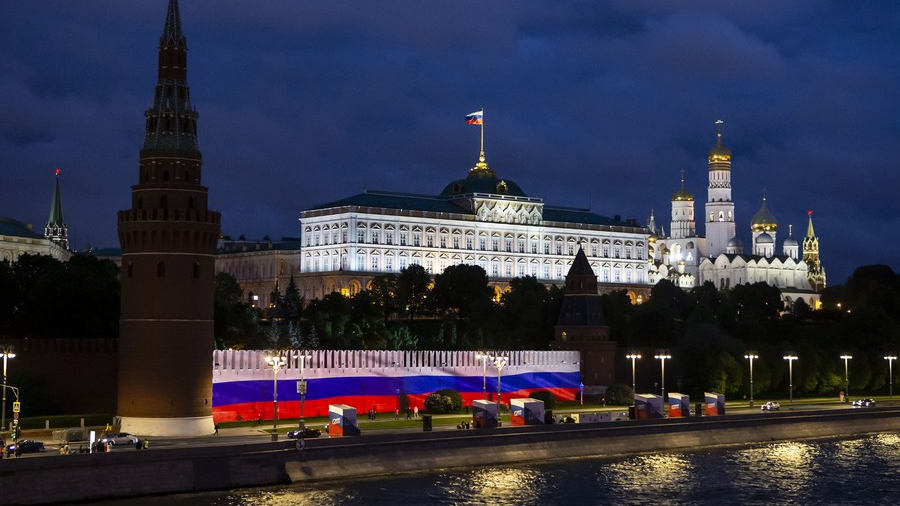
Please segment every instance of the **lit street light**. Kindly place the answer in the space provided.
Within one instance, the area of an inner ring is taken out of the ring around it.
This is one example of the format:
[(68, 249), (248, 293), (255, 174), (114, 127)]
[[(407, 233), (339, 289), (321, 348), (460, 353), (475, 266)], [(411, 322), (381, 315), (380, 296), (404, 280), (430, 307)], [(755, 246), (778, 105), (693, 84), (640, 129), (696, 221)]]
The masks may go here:
[(760, 358), (755, 353), (749, 353), (743, 357), (748, 359), (750, 365), (749, 369), (750, 375), (750, 396), (749, 407), (753, 408), (754, 404), (754, 399), (753, 394), (754, 396), (753, 383), (753, 360)]
[(635, 364), (635, 359), (641, 359), (641, 354), (627, 354), (626, 358), (631, 360), (632, 364), (632, 383), (633, 393), (636, 393), (636, 385)]
[(268, 366), (272, 368), (274, 381), (273, 388), (273, 426), (272, 441), (278, 441), (277, 426), (277, 421), (278, 417), (277, 410), (278, 406), (277, 395), (277, 375), (280, 370), (285, 367), (287, 361), (285, 356), (281, 355), (275, 356), (266, 356), (265, 361)]
[(6, 407), (7, 374), (7, 359), (15, 357), (14, 345), (1, 344), (0, 347), (0, 355), (2, 355), (3, 361), (2, 410), (0, 413), (0, 433), (6, 429), (5, 413)]
[(892, 362), (898, 358), (894, 355), (890, 355), (883, 358), (888, 361), (889, 365), (889, 395), (891, 399), (893, 397), (892, 390), (892, 381), (893, 377), (892, 372)]
[(844, 360), (845, 366), (845, 399), (849, 402), (849, 386), (848, 365), (848, 361), (853, 357), (845, 354), (839, 357)]
[(498, 356), (493, 358), (493, 364), (497, 371), (497, 414), (498, 420), (500, 419), (501, 395), (501, 374), (502, 368), (509, 362), (507, 357)]
[(792, 397), (793, 392), (792, 373), (792, 365), (793, 361), (797, 360), (799, 357), (792, 355), (787, 355), (782, 357), (789, 362), (789, 383), (790, 387), (789, 391), (790, 405), (793, 401), (793, 395)]
[(661, 384), (661, 393), (665, 403), (665, 360), (672, 358), (671, 355), (666, 354), (654, 355), (654, 358), (661, 360), (661, 373), (662, 377)]
[(305, 364), (307, 359), (311, 358), (311, 355), (307, 354), (299, 354), (301, 378), (298, 384), (298, 390), (301, 396), (301, 410), (299, 424), (300, 429), (305, 429), (305, 395), (307, 391), (307, 384), (305, 380)]
[(482, 354), (478, 353), (480, 354), (476, 354), (476, 359), (482, 360), (483, 364), (483, 400), (487, 402), (486, 375), (486, 365), (488, 360), (492, 360), (494, 358), (490, 355), (486, 354)]

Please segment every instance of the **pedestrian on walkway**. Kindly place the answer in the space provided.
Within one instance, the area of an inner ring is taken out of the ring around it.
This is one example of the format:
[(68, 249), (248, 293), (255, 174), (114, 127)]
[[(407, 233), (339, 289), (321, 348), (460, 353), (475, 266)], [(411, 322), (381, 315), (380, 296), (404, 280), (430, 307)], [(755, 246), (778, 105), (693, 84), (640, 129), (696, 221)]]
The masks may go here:
[(414, 409), (414, 416), (417, 420), (419, 417), (419, 411), (417, 406), (415, 406)]
[(218, 436), (219, 430), (219, 425), (216, 421), (216, 423), (214, 423), (214, 435), (217, 436)]

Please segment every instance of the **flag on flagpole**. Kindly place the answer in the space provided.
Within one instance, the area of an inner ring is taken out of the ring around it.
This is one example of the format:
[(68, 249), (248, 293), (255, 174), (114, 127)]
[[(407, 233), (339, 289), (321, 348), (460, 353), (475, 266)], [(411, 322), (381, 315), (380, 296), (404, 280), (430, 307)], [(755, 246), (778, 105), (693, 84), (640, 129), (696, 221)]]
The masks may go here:
[(481, 111), (476, 111), (466, 115), (466, 124), (475, 125), (483, 125), (483, 110), (479, 110)]

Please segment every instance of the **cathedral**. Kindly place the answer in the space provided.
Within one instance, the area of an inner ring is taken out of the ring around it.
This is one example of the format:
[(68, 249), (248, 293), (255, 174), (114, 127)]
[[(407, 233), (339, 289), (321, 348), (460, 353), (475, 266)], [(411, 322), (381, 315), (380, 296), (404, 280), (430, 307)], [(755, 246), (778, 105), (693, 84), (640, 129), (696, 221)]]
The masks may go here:
[(750, 221), (751, 247), (746, 253), (738, 235), (731, 183), (731, 151), (723, 145), (722, 134), (718, 131), (715, 145), (708, 152), (708, 195), (704, 215), (706, 237), (698, 236), (694, 208), (694, 196), (684, 187), (684, 170), (681, 177), (681, 186), (672, 197), (671, 223), (668, 237), (651, 212), (648, 226), (650, 233), (648, 240), (651, 264), (649, 274), (651, 284), (666, 278), (685, 290), (711, 281), (718, 289), (728, 289), (739, 284), (763, 282), (779, 288), (787, 304), (801, 298), (813, 308), (818, 307), (819, 293), (825, 286), (825, 271), (820, 262), (818, 239), (815, 235), (810, 210), (806, 236), (803, 240), (802, 251), (790, 225), (779, 255), (777, 248), (778, 221), (768, 208), (767, 200), (764, 196), (759, 210)]

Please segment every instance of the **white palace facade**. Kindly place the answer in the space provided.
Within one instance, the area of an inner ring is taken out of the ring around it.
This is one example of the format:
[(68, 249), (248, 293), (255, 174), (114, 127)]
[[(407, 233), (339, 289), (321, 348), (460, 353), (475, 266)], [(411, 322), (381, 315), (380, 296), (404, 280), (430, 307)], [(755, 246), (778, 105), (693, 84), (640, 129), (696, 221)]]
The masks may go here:
[(488, 166), (482, 153), (479, 161), (468, 173), (467, 178), (450, 182), (438, 196), (369, 191), (301, 212), (301, 267), (297, 281), (302, 295), (308, 300), (336, 291), (351, 294), (366, 288), (375, 276), (398, 272), (413, 264), (419, 264), (433, 276), (454, 264), (480, 265), (497, 293), (502, 292), (513, 277), (533, 276), (543, 283), (562, 285), (579, 246), (583, 247), (604, 291), (627, 289), (635, 303), (645, 299), (649, 293), (647, 228), (634, 221), (603, 217), (587, 210), (547, 205), (539, 198), (526, 195), (516, 183), (499, 178)]

